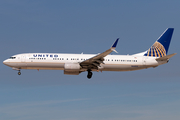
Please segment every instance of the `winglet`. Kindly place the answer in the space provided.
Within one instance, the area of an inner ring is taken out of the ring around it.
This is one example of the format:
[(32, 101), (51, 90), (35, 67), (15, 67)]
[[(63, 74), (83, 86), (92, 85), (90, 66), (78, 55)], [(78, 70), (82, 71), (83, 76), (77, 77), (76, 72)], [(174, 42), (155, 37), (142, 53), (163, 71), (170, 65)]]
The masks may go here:
[(117, 38), (117, 39), (114, 43), (111, 48), (116, 48), (119, 38)]
[(115, 52), (118, 53), (115, 49), (117, 45), (119, 39), (118, 37), (110, 49)]

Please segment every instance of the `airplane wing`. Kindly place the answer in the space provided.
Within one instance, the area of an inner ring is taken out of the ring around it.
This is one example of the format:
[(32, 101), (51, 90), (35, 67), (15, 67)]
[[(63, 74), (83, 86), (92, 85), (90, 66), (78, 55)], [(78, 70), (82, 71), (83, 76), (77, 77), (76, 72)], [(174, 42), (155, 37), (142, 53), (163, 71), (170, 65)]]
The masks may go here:
[(99, 65), (100, 68), (100, 64), (103, 63), (104, 65), (103, 60), (104, 62), (104, 57), (111, 53), (113, 51), (117, 52), (115, 49), (118, 42), (119, 38), (118, 38), (111, 47), (111, 48), (102, 53), (99, 54), (95, 56), (80, 63), (81, 67), (87, 69), (97, 69)]
[(172, 57), (178, 53), (175, 53), (162, 57), (155, 59), (158, 61), (162, 61), (170, 59)]

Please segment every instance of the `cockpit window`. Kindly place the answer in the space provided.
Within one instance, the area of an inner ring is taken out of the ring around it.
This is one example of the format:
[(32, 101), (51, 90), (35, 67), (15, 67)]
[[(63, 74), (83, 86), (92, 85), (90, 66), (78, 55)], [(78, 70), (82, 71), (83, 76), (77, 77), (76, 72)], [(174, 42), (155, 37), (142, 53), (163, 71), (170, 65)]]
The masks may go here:
[(10, 59), (16, 59), (16, 57), (10, 57)]

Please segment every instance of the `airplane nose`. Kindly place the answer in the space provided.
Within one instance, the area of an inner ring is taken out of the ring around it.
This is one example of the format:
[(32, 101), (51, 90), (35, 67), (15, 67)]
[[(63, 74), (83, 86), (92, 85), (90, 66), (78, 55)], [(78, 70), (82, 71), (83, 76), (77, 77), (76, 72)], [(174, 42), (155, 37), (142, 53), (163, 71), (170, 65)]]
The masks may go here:
[(4, 60), (3, 63), (5, 65), (7, 65), (8, 61), (9, 60)]

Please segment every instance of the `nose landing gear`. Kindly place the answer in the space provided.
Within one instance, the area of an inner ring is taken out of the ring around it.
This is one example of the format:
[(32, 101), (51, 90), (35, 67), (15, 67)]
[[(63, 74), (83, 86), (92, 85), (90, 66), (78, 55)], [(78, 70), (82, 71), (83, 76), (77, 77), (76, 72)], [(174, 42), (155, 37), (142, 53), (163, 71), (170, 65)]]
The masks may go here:
[(91, 70), (87, 70), (88, 72), (87, 78), (90, 79), (92, 77), (93, 73), (92, 74)]
[(18, 74), (19, 75), (21, 75), (20, 68), (14, 68), (14, 67), (11, 69), (19, 71)]
[(21, 75), (21, 73), (19, 69), (18, 75)]

